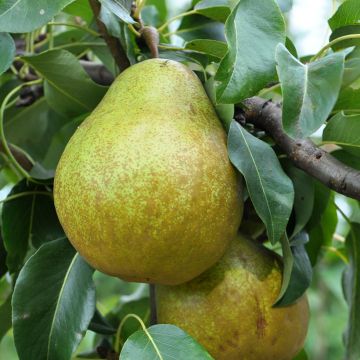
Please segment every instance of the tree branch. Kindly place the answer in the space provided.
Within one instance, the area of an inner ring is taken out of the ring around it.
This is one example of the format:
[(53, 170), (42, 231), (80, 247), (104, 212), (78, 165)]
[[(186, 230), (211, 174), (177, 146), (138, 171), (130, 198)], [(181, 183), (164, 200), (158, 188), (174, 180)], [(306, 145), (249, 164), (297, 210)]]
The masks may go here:
[(99, 19), (100, 9), (101, 11), (101, 6), (98, 0), (88, 0), (91, 7), (95, 17), (99, 31), (101, 35), (107, 44), (116, 63), (120, 70), (122, 71), (129, 67), (130, 63), (125, 52), (120, 43), (119, 39), (110, 35), (107, 31), (106, 27), (103, 22)]
[(288, 136), (284, 131), (282, 127), (282, 109), (276, 104), (258, 97), (253, 97), (244, 101), (245, 109), (238, 112), (237, 117), (243, 117), (246, 122), (252, 124), (258, 128), (264, 130), (286, 154), (295, 165), (330, 188), (341, 194), (355, 199), (360, 200), (360, 172), (343, 164), (328, 153), (322, 149), (317, 147), (313, 142), (307, 139), (294, 139)]

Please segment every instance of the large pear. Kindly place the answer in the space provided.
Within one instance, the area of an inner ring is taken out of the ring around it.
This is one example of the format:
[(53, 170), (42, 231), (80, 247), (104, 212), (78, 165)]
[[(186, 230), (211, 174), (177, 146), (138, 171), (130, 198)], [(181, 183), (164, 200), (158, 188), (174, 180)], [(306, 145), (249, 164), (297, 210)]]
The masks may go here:
[(99, 105), (77, 130), (66, 147), (56, 171), (54, 190), (56, 210), (66, 233), (75, 248), (96, 269), (129, 281), (169, 284), (178, 284), (192, 279), (214, 264), (224, 253), (240, 224), (242, 213), (241, 185), (234, 169), (228, 160), (225, 132), (200, 82), (194, 73), (181, 64), (171, 60), (151, 59), (130, 67), (117, 78)]
[(302, 349), (308, 328), (309, 312), (307, 298), (304, 296), (291, 306), (276, 308), (272, 306), (278, 297), (282, 280), (280, 258), (262, 246), (254, 243), (240, 235), (231, 244), (224, 257), (212, 268), (190, 282), (176, 286), (156, 286), (158, 317), (159, 323), (168, 323), (177, 325), (186, 331), (201, 343), (216, 360), (291, 360)]

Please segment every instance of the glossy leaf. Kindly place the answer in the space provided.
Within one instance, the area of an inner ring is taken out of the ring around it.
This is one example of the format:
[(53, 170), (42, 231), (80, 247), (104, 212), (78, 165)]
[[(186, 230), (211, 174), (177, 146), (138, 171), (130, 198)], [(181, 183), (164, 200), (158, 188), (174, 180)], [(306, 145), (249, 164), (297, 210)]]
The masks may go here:
[(283, 12), (287, 12), (290, 11), (293, 5), (293, 0), (277, 0), (277, 4), (278, 3), (280, 7)]
[(58, 220), (51, 195), (37, 194), (31, 194), (27, 195), (26, 193), (36, 191), (46, 192), (46, 189), (42, 186), (27, 183), (25, 179), (16, 184), (8, 195), (26, 194), (4, 203), (1, 216), (2, 224), (2, 231), (5, 247), (7, 251), (7, 265), (10, 272), (14, 272), (20, 269), (30, 245), (36, 248), (46, 242), (54, 240), (64, 236), (62, 228)]
[(351, 110), (360, 111), (360, 89), (354, 89), (350, 87), (347, 88), (342, 90), (340, 94), (339, 98), (335, 106), (334, 110), (338, 110), (336, 111), (342, 110), (346, 111)]
[(294, 191), (292, 182), (284, 172), (272, 148), (266, 143), (260, 140), (249, 133), (236, 122), (232, 121), (229, 132), (228, 139), (228, 145), (229, 157), (234, 166), (241, 172), (245, 179), (249, 194), (257, 213), (266, 226), (269, 239), (274, 244), (282, 237), (285, 231), (293, 205), (294, 197)]
[(39, 0), (35, 1), (31, 0), (7, 0), (0, 2), (0, 32), (5, 32), (18, 33), (29, 32), (40, 27), (48, 22), (66, 6), (75, 0)]
[(287, 289), (283, 296), (277, 304), (279, 306), (285, 306), (293, 303), (302, 296), (311, 283), (312, 277), (312, 267), (309, 258), (305, 249), (305, 245), (309, 240), (308, 236), (305, 232), (301, 232), (290, 242), (290, 246), (293, 258), (293, 265), (290, 278)]
[(360, 19), (360, 8), (358, 0), (345, 0), (339, 7), (333, 16), (329, 20), (329, 24), (332, 30), (336, 29), (342, 26), (354, 24), (358, 23)]
[(130, 2), (126, 0), (100, 0), (101, 4), (111, 11), (114, 14), (121, 20), (129, 24), (134, 24), (137, 22), (131, 17), (130, 13), (131, 5), (131, 0)]
[(360, 164), (359, 157), (356, 156), (341, 149), (331, 152), (331, 155), (346, 165), (355, 169), (360, 170)]
[(278, 306), (281, 300), (285, 294), (288, 288), (290, 283), (291, 275), (294, 264), (294, 260), (290, 245), (289, 240), (285, 232), (284, 234), (280, 239), (281, 246), (282, 250), (283, 262), (283, 266), (282, 283), (280, 291), (277, 300), (276, 299), (274, 306)]
[[(360, 78), (360, 58), (351, 58), (345, 62), (345, 66), (344, 71), (342, 85), (343, 88), (346, 87), (351, 84), (355, 81)], [(342, 91), (340, 94), (340, 100), (341, 102), (342, 95)], [(360, 99), (360, 94), (359, 97)]]
[(57, 360), (68, 360), (79, 343), (87, 328), (95, 310), (95, 290), (92, 279), (93, 270), (76, 252), (70, 244), (67, 239), (60, 239), (44, 245), (30, 258), (21, 271), (15, 286), (13, 298), (13, 323), (15, 344), (20, 358), (28, 360), (50, 359)]
[(219, 41), (208, 39), (197, 39), (199, 40), (194, 40), (190, 41), (185, 44), (185, 48), (187, 49), (201, 52), (217, 58), (221, 58), (226, 54), (227, 50), (227, 44), (221, 41)]
[(75, 116), (93, 110), (98, 103), (102, 98), (106, 92), (107, 88), (94, 83), (89, 77), (75, 56), (66, 50), (52, 50), (36, 55), (21, 58), (45, 78), (45, 95), (49, 105), (57, 111), (68, 116)]
[(3, 240), (1, 233), (0, 235), (0, 279), (8, 270), (6, 263), (6, 260), (7, 254)]
[[(349, 26), (340, 27), (333, 31), (330, 37), (329, 41), (332, 41), (340, 37), (353, 34), (360, 34), (360, 25), (347, 25)], [(332, 46), (332, 49), (336, 51), (337, 50), (343, 49), (349, 47), (355, 46), (359, 46), (360, 44), (360, 39), (356, 38), (353, 39), (343, 40), (337, 43)]]
[(100, 312), (96, 309), (93, 317), (92, 318), (90, 323), (88, 329), (99, 334), (109, 335), (113, 335), (116, 333), (116, 329), (112, 327), (110, 323), (102, 316)]
[(345, 297), (349, 306), (349, 317), (347, 329), (345, 333), (346, 355), (346, 360), (355, 360), (360, 358), (360, 309), (358, 305), (360, 302), (360, 284), (359, 280), (360, 272), (360, 224), (356, 223), (352, 223), (351, 227), (351, 231), (346, 240), (346, 246), (350, 261), (345, 273), (344, 280), (344, 288), (346, 295)]
[(78, 16), (80, 17), (88, 23), (90, 23), (93, 17), (93, 13), (88, 0), (75, 0), (67, 6), (65, 7), (63, 11), (74, 16)]
[(278, 6), (274, 0), (269, 0), (265, 2), (260, 0), (241, 0), (233, 10), (226, 23), (225, 30), (228, 45), (229, 49), (227, 54), (221, 62), (215, 78), (219, 83), (217, 90), (217, 103), (236, 103), (246, 98), (254, 95), (265, 86), (276, 78), (275, 61), (275, 49), (278, 43), (285, 43), (285, 27), (284, 20)]
[(360, 157), (360, 115), (345, 115), (342, 112), (337, 114), (332, 118), (330, 120), (324, 130), (323, 135), (323, 142), (336, 144), (342, 147), (343, 149), (352, 154)]
[(295, 226), (291, 236), (291, 238), (303, 230), (310, 218), (312, 214), (314, 202), (314, 183), (312, 178), (300, 169), (293, 167), (295, 166), (287, 165), (286, 168), (286, 172), (291, 179), (293, 183), (295, 192), (294, 207), (295, 215)]
[[(213, 359), (201, 345), (200, 345), (191, 337), (182, 330), (173, 325), (155, 325), (148, 328), (149, 337), (143, 330), (138, 331), (128, 338), (123, 347), (120, 356), (120, 360), (132, 360), (136, 359), (147, 360), (161, 360), (185, 359), (208, 360)], [(150, 342), (149, 335), (153, 341), (155, 346)]]
[[(0, 74), (4, 73), (10, 66), (11, 65), (15, 55), (15, 50), (16, 50), (14, 41), (12, 37), (8, 34), (6, 33), (0, 33), (0, 55), (1, 53), (0, 60)], [(1, 19), (1, 14), (0, 17)]]
[(202, 0), (197, 3), (194, 7), (194, 9), (197, 13), (210, 18), (218, 21), (225, 22), (230, 13), (230, 9), (232, 1), (230, 0)]
[(319, 128), (326, 120), (335, 104), (340, 89), (344, 65), (344, 54), (332, 54), (318, 61), (305, 65), (291, 55), (285, 47), (280, 44), (277, 48), (276, 55), (277, 67), (283, 95), (283, 113), (282, 121), (284, 129), (289, 135), (295, 138), (301, 138), (309, 136)]

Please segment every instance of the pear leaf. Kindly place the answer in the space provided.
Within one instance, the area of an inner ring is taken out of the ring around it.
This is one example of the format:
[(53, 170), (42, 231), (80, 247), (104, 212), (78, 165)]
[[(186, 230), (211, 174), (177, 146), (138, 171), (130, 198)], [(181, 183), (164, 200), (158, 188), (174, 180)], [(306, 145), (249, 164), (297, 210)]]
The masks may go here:
[(0, 74), (1, 74), (7, 70), (10, 66), (14, 58), (15, 54), (15, 50), (16, 50), (14, 41), (12, 37), (9, 34), (5, 33), (0, 33), (0, 55), (1, 53), (0, 60)]
[(275, 0), (261, 1), (263, 0), (241, 0), (232, 11), (225, 25), (225, 32), (228, 45), (228, 52), (221, 62), (214, 80), (219, 81), (216, 93), (217, 103), (236, 103), (246, 98), (254, 95), (266, 85), (276, 78), (275, 57), (275, 49), (278, 43), (285, 43), (286, 36), (284, 19), (278, 6)]
[(335, 104), (341, 85), (344, 66), (344, 54), (332, 54), (318, 61), (305, 65), (291, 55), (289, 51), (280, 43), (276, 50), (277, 69), (281, 85), (283, 96), (283, 113), (282, 121), (284, 129), (287, 133), (294, 138), (302, 138), (307, 137), (317, 130), (326, 120)]
[(152, 326), (145, 331), (141, 330), (137, 331), (128, 338), (123, 347), (120, 356), (120, 360), (131, 360), (135, 359), (150, 360), (164, 360), (183, 359), (214, 360), (200, 344), (199, 344), (190, 336), (182, 330), (173, 325), (160, 324)]
[(250, 197), (257, 213), (266, 226), (269, 239), (274, 244), (283, 236), (289, 219), (293, 204), (294, 198), (294, 190), (292, 182), (284, 172), (272, 148), (266, 143), (253, 136), (237, 123), (237, 122), (231, 121), (228, 137), (228, 147), (229, 157), (232, 163), (240, 172), (244, 176)]
[(22, 269), (16, 283), (13, 296), (13, 321), (15, 345), (20, 358), (30, 360), (46, 359), (51, 360), (68, 360), (77, 346), (88, 327), (95, 310), (95, 288), (92, 280), (93, 270), (76, 252), (67, 239), (60, 239), (43, 245), (28, 261)]

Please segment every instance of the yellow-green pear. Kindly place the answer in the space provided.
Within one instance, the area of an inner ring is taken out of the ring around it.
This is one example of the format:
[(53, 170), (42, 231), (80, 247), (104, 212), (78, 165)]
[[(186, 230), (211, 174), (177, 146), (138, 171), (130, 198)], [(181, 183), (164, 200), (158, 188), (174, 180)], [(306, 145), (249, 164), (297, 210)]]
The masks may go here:
[(216, 265), (188, 283), (176, 286), (156, 286), (158, 323), (176, 324), (200, 342), (216, 360), (291, 360), (302, 349), (308, 328), (309, 312), (308, 302), (306, 296), (301, 297), (296, 303), (290, 306), (278, 308), (272, 307), (279, 294), (282, 280), (281, 265), (279, 257), (261, 245), (257, 244), (241, 235), (233, 241), (224, 256)]
[(226, 144), (226, 134), (200, 82), (194, 73), (178, 62), (161, 59), (151, 59), (132, 66), (118, 76), (101, 102), (77, 130), (66, 147), (57, 168), (54, 187), (55, 205), (61, 224), (74, 247), (96, 269), (129, 281), (169, 284), (178, 284), (192, 279), (214, 264), (224, 253), (231, 239), (236, 235), (242, 215), (241, 183), (228, 158)]

